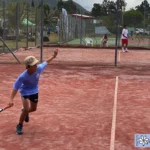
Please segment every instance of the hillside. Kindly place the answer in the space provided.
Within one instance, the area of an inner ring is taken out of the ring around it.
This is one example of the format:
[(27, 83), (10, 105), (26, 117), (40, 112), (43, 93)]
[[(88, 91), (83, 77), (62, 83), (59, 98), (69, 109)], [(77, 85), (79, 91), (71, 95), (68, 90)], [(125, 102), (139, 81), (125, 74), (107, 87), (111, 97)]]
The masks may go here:
[[(51, 7), (55, 7), (57, 2), (57, 0), (44, 0), (43, 1), (45, 4), (49, 4)], [(38, 6), (41, 2), (41, 0), (33, 0), (35, 4), (36, 5)], [(10, 3), (18, 1), (18, 0), (7, 0), (7, 3)], [(20, 0), (22, 2), (26, 2), (27, 0)], [(30, 2), (31, 4), (32, 0), (28, 0), (28, 2), (29, 4)]]
[[(57, 3), (58, 0), (43, 0), (44, 4), (48, 4), (50, 7), (56, 7)], [(79, 11), (80, 9), (82, 13), (88, 14), (90, 12), (88, 11), (82, 7), (82, 6), (77, 3), (73, 1), (76, 6), (78, 9)], [(33, 0), (36, 6), (38, 6), (41, 2), (41, 0)], [(16, 0), (7, 0), (7, 4), (18, 1)], [(28, 0), (26, 0), (21, 0), (19, 1), (25, 2)], [(29, 0), (28, 1), (31, 5), (32, 0)]]
[(89, 14), (91, 12), (88, 11), (80, 5), (78, 3), (74, 2), (74, 3), (79, 10), (81, 10), (82, 14), (84, 13), (85, 14)]

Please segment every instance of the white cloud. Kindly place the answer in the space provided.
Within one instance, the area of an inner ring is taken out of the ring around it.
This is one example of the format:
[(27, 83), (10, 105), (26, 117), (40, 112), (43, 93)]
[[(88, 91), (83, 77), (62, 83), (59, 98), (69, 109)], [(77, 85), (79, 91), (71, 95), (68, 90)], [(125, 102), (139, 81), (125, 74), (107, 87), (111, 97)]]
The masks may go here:
[(126, 0), (127, 6), (127, 8), (125, 9), (129, 10), (130, 8), (134, 8), (142, 3), (142, 0)]

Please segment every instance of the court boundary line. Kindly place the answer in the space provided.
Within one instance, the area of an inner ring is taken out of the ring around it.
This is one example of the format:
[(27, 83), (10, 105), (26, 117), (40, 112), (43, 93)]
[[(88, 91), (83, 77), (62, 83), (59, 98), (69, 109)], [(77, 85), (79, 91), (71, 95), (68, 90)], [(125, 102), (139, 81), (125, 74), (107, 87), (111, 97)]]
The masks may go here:
[(116, 119), (117, 105), (117, 101), (118, 87), (118, 76), (116, 76), (115, 88), (114, 99), (113, 111), (112, 122), (111, 134), (110, 145), (110, 150), (114, 150), (115, 146), (115, 137), (116, 123)]

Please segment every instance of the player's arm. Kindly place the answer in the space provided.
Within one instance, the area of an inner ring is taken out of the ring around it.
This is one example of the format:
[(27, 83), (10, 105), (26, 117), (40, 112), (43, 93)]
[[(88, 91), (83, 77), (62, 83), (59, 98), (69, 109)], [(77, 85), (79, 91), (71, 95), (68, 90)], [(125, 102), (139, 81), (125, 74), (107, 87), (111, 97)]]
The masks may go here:
[(13, 105), (14, 102), (13, 101), (16, 95), (18, 90), (13, 89), (11, 94), (9, 104), (12, 105)]
[(128, 38), (128, 37), (123, 34), (124, 37), (127, 38)]
[(17, 94), (17, 90), (13, 89), (11, 94), (9, 103), (4, 107), (2, 108), (0, 108), (0, 112), (4, 111), (4, 110), (9, 108), (13, 106), (14, 104), (13, 100), (16, 94)]
[(56, 57), (58, 53), (58, 49), (56, 49), (51, 57), (49, 57), (46, 61), (48, 65), (55, 57), (56, 59)]
[(48, 64), (56, 57), (52, 56), (50, 57), (46, 60), (47, 64)]
[(15, 82), (13, 88), (13, 90), (12, 90), (9, 103), (10, 105), (14, 103), (13, 101), (17, 93), (17, 92), (21, 86), (23, 81), (23, 80), (24, 79), (19, 76)]

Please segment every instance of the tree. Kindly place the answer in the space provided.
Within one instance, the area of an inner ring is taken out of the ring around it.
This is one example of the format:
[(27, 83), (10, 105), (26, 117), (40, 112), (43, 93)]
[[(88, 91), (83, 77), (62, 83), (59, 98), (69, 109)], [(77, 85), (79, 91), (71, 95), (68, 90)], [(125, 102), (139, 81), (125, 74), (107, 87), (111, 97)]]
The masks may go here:
[(130, 10), (125, 12), (124, 15), (124, 20), (125, 24), (128, 24), (126, 25), (136, 27), (140, 26), (140, 25), (143, 20), (143, 15), (140, 11), (132, 9)]
[(65, 10), (69, 13), (76, 13), (77, 11), (77, 10), (76, 6), (72, 0), (64, 1), (64, 2), (61, 0), (59, 0), (58, 4), (57, 2), (57, 7), (60, 13), (62, 10), (62, 8), (67, 9)]
[(46, 16), (47, 17), (50, 13), (50, 8), (48, 4), (44, 4), (43, 9), (44, 7), (44, 16)]
[(66, 10), (70, 13), (76, 13), (77, 9), (76, 6), (72, 0), (69, 0), (65, 2), (65, 6)]
[(144, 16), (144, 12), (146, 12), (146, 15), (145, 13), (146, 17), (148, 17), (148, 13), (150, 13), (150, 4), (146, 1), (148, 0), (144, 0), (141, 4), (141, 5), (136, 6), (136, 10), (140, 11)]
[[(116, 11), (117, 0), (116, 1), (116, 2), (107, 0), (103, 0), (102, 4), (95, 3), (93, 6), (92, 11), (91, 10), (92, 15), (96, 17), (99, 16), (107, 16), (113, 14), (117, 13), (116, 12)], [(121, 10), (123, 6), (126, 7), (126, 3), (125, 0), (119, 0), (119, 9)]]
[(43, 6), (44, 10), (44, 24), (49, 24), (50, 20), (50, 8), (48, 4), (44, 4)]
[(57, 8), (59, 11), (60, 12), (61, 12), (63, 7), (64, 7), (64, 2), (61, 0), (59, 0), (57, 4)]
[[(126, 4), (125, 0), (120, 0), (119, 3), (119, 9), (122, 9), (122, 7), (126, 8), (127, 2)], [(117, 0), (116, 3), (117, 5)]]
[(20, 10), (18, 17), (19, 17), (18, 19), (16, 14), (17, 14), (16, 10), (17, 12), (17, 3), (15, 2), (13, 3), (12, 3), (9, 5), (8, 5), (6, 13), (7, 23), (7, 27), (8, 25), (9, 29), (16, 29), (16, 20), (19, 19), (19, 25), (22, 25), (22, 22), (24, 18), (25, 14), (25, 12), (24, 11), (26, 6), (22, 3), (20, 3), (19, 7), (20, 7), (19, 11)]
[(107, 13), (108, 15), (116, 13), (116, 3), (112, 1), (109, 1), (107, 5)]
[(103, 7), (99, 4), (95, 3), (93, 6), (95, 7), (93, 7), (91, 12), (92, 16), (97, 17), (103, 15), (102, 8)]
[(103, 16), (107, 16), (109, 13), (109, 15), (116, 12), (116, 4), (112, 1), (110, 1), (104, 0), (102, 4), (101, 5), (97, 3), (94, 4), (92, 9), (91, 13), (94, 17)]

